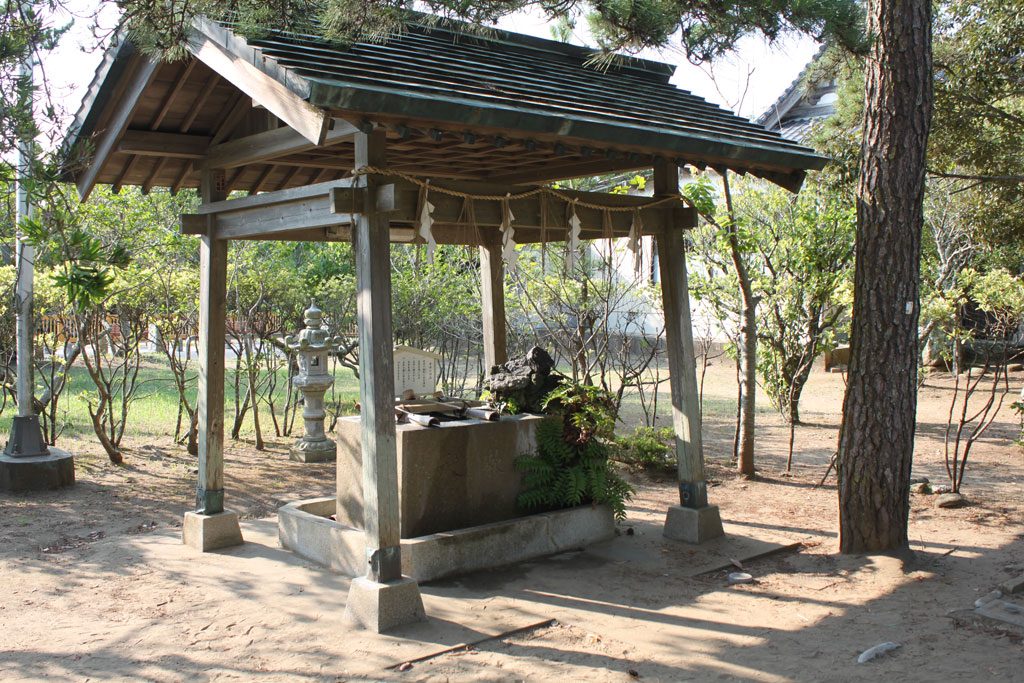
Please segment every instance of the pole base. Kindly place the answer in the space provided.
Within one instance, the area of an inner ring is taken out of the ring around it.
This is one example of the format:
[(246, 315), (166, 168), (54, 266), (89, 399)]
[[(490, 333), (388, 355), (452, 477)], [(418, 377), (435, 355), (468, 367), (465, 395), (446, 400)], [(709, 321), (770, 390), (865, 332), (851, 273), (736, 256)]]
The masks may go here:
[(187, 512), (184, 516), (182, 531), (182, 537), (183, 543), (200, 552), (205, 552), (243, 544), (237, 513), (224, 511), (219, 513), (208, 515), (196, 512)]
[(694, 544), (699, 544), (709, 540), (723, 536), (724, 532), (718, 506), (709, 505), (699, 508), (693, 508), (678, 506), (673, 506), (668, 509), (663, 535), (667, 538)]
[(4, 450), (4, 455), (12, 457), (33, 457), (44, 456), (48, 454), (48, 447), (43, 438), (38, 416), (34, 414), (26, 416), (17, 416), (13, 418), (9, 439)]
[(51, 446), (46, 454), (27, 457), (13, 457), (6, 454), (0, 454), (0, 492), (16, 492), (50, 490), (72, 485), (75, 481), (74, 458), (72, 454)]
[(346, 621), (360, 628), (381, 633), (399, 626), (427, 620), (417, 582), (409, 577), (386, 583), (379, 583), (364, 577), (358, 577), (352, 580), (346, 604), (344, 617)]

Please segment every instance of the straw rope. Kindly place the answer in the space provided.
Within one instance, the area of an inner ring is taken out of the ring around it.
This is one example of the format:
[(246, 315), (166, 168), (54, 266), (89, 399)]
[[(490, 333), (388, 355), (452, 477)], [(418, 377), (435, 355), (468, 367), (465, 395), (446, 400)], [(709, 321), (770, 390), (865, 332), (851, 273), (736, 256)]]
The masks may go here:
[(674, 196), (656, 199), (638, 206), (611, 206), (589, 202), (564, 194), (553, 188), (543, 186), (519, 193), (509, 193), (502, 195), (474, 194), (453, 190), (406, 173), (392, 169), (364, 166), (352, 171), (353, 176), (377, 175), (398, 177), (416, 185), (422, 189), (428, 186), (431, 192), (469, 200), (505, 202), (541, 195), (547, 195), (577, 206), (607, 212), (625, 213), (643, 210), (666, 204), (679, 202), (679, 198)]

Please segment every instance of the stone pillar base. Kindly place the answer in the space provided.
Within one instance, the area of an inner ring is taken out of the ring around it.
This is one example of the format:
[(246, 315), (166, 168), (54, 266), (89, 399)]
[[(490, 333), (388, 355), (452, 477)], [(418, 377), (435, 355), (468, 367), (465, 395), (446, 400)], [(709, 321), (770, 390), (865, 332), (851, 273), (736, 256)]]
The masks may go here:
[(47, 454), (28, 457), (12, 457), (6, 453), (0, 454), (0, 492), (18, 492), (56, 489), (74, 484), (75, 480), (74, 458), (70, 453), (54, 447), (49, 447)]
[(417, 583), (414, 579), (403, 577), (399, 580), (387, 583), (377, 583), (365, 577), (358, 577), (352, 580), (345, 608), (345, 620), (357, 627), (380, 633), (402, 625), (425, 621), (427, 619)]
[(724, 532), (718, 506), (711, 505), (696, 509), (679, 506), (673, 506), (668, 509), (663, 535), (667, 538), (697, 544), (722, 536)]
[(333, 440), (327, 439), (323, 441), (312, 442), (304, 441), (300, 439), (289, 449), (290, 459), (294, 461), (306, 463), (336, 462), (337, 457), (337, 445)]
[(204, 552), (242, 544), (243, 540), (241, 533), (237, 514), (229, 511), (225, 511), (212, 515), (206, 515), (195, 512), (187, 512), (184, 516), (182, 535), (183, 543), (200, 552)]

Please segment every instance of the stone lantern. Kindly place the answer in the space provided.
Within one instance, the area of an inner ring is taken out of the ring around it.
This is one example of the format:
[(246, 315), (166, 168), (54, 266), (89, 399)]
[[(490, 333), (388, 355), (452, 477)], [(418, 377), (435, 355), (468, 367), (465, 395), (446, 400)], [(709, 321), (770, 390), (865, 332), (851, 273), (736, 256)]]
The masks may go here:
[(336, 443), (325, 435), (324, 421), (326, 416), (324, 404), (324, 393), (334, 384), (334, 379), (328, 371), (328, 357), (335, 345), (335, 340), (329, 337), (327, 330), (323, 328), (323, 313), (314, 303), (304, 313), (305, 328), (295, 337), (285, 336), (285, 345), (297, 353), (299, 371), (292, 381), (294, 387), (302, 392), (304, 403), (303, 415), (304, 425), (304, 434), (290, 449), (290, 459), (302, 462), (326, 462), (336, 460)]

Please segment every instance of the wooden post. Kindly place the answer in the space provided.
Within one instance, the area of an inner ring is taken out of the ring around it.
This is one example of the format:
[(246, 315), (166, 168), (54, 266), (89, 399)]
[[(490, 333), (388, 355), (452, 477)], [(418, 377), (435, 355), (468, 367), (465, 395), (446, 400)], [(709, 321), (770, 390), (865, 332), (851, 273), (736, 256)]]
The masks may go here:
[[(198, 438), (199, 474), (197, 491), (196, 512), (207, 515), (224, 512), (223, 474), (225, 343), (227, 255), (228, 241), (215, 239), (210, 235), (203, 235), (200, 246), (200, 297), (198, 355), (199, 369), (197, 410), (198, 414)], [(216, 172), (203, 171), (201, 183), (201, 195), (204, 203), (223, 200), (227, 195), (216, 184)]]
[(504, 292), (504, 267), (500, 244), (489, 243), (479, 247), (480, 263), (484, 360), (484, 371), (487, 375), (493, 366), (507, 362), (507, 337)]
[[(356, 262), (361, 416), (361, 442), (364, 495), (364, 521), (367, 549), (367, 579), (381, 584), (401, 579), (400, 518), (396, 436), (394, 409), (393, 346), (391, 308), (390, 226), (388, 217), (373, 210), (380, 181), (370, 176), (363, 176), (362, 181), (367, 190), (363, 213), (358, 215), (352, 236)], [(355, 138), (355, 167), (374, 166), (380, 168), (386, 167), (386, 135), (382, 129), (367, 133), (356, 133)]]
[[(708, 506), (707, 490), (704, 472), (699, 403), (685, 254), (684, 235), (682, 228), (668, 225), (656, 236), (657, 242), (666, 332), (666, 350), (668, 359), (673, 416), (673, 425), (675, 430), (680, 500), (682, 507), (701, 508)], [(654, 167), (654, 192), (656, 197), (678, 195), (678, 169), (674, 164), (663, 162)]]

